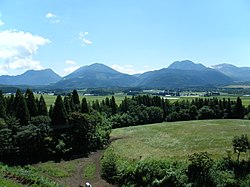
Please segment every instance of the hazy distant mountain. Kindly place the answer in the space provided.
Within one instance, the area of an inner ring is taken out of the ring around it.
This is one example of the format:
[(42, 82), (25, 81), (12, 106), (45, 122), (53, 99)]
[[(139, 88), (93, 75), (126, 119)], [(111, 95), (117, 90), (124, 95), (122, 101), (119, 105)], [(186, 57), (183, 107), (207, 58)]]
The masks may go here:
[(4, 85), (33, 85), (31, 86), (38, 85), (46, 85), (57, 82), (58, 81), (62, 78), (52, 70), (50, 69), (45, 69), (43, 70), (29, 70), (24, 73), (20, 75), (14, 76), (4, 75), (0, 76), (0, 83)]
[(130, 75), (121, 73), (103, 64), (97, 63), (88, 66), (84, 66), (78, 69), (72, 73), (63, 78), (61, 81), (57, 82), (54, 86), (66, 89), (69, 88), (96, 88), (101, 87), (99, 88), (108, 87), (131, 87), (136, 86), (139, 80), (137, 77)]
[(190, 61), (178, 61), (171, 64), (168, 68), (164, 68), (159, 70), (143, 73), (140, 77), (141, 81), (139, 85), (143, 87), (154, 88), (173, 88), (201, 86), (216, 85), (220, 85), (229, 84), (233, 82), (233, 80), (227, 76), (215, 70), (206, 67), (201, 64), (196, 64)]
[(224, 64), (226, 63), (212, 66), (212, 68), (213, 68), (221, 72), (237, 81), (250, 81), (250, 67), (238, 67), (231, 64)]
[(197, 64), (189, 60), (185, 60), (183, 61), (176, 61), (174, 62), (170, 65), (169, 65), (168, 69), (172, 69), (185, 70), (205, 70), (208, 68), (206, 67), (202, 64)]

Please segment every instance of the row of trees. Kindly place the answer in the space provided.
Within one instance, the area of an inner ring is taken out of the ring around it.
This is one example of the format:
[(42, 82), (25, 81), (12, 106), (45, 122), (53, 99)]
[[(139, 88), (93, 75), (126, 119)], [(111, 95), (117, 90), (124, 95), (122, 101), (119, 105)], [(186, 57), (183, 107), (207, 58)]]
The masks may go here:
[(84, 154), (102, 147), (108, 143), (111, 126), (103, 114), (93, 109), (87, 111), (83, 111), (80, 103), (78, 93), (74, 91), (62, 100), (62, 96), (57, 96), (55, 103), (48, 112), (46, 104), (42, 95), (39, 99), (35, 98), (32, 91), (28, 89), (24, 95), (18, 89), (15, 95), (5, 96), (0, 92), (0, 160), (11, 163), (27, 163), (50, 159), (70, 158), (74, 155)]
[(250, 107), (246, 108), (243, 106), (240, 97), (235, 102), (229, 99), (205, 98), (197, 98), (190, 101), (186, 100), (171, 102), (158, 96), (140, 95), (129, 98), (125, 97), (121, 104), (117, 105), (114, 95), (101, 101), (96, 100), (90, 103), (84, 98), (80, 101), (78, 94), (76, 90), (66, 96), (62, 97), (58, 95), (55, 101), (54, 105), (50, 106), (48, 112), (46, 103), (42, 95), (37, 99), (29, 88), (23, 95), (19, 89), (15, 95), (5, 96), (0, 91), (0, 160), (19, 160), (29, 162), (35, 159), (42, 160), (42, 159), (59, 158), (63, 156), (69, 157), (74, 154), (80, 154), (88, 152), (104, 146), (108, 141), (111, 128), (162, 122), (163, 120), (170, 121), (204, 119), (237, 118), (241, 119), (250, 112)]

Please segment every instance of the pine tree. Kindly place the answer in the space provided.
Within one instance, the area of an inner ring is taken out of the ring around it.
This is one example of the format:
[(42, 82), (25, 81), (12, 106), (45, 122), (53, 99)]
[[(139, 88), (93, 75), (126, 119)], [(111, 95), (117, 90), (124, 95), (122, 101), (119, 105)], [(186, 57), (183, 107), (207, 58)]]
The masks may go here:
[(19, 89), (18, 89), (16, 93), (14, 104), (15, 110), (15, 115), (17, 119), (19, 119), (21, 127), (22, 126), (27, 125), (30, 118), (29, 111), (27, 107), (27, 104), (24, 97)]
[(79, 96), (76, 90), (73, 90), (72, 95), (72, 99), (74, 106), (75, 110), (73, 111), (79, 111), (80, 109), (80, 101)]
[(15, 98), (13, 94), (11, 94), (11, 96), (7, 98), (7, 102), (6, 113), (7, 116), (14, 116), (15, 110), (14, 101), (15, 103)]
[(67, 96), (65, 97), (64, 98), (64, 104), (67, 115), (71, 113), (72, 111), (70, 102), (71, 98)]
[(65, 107), (61, 96), (59, 95), (58, 95), (55, 102), (53, 109), (52, 116), (52, 125), (63, 125), (67, 124), (67, 120)]
[(237, 97), (236, 103), (233, 110), (233, 117), (237, 119), (243, 119), (244, 117), (244, 108), (242, 104), (242, 99), (241, 101), (240, 97)]
[(48, 115), (48, 111), (47, 108), (46, 103), (42, 95), (41, 94), (38, 104), (38, 115), (43, 115), (47, 116)]
[(89, 107), (86, 99), (85, 96), (82, 100), (81, 109), (81, 113), (88, 113), (89, 111)]
[(111, 108), (112, 112), (113, 115), (117, 113), (117, 108), (118, 108), (116, 103), (115, 98), (113, 95), (110, 100), (109, 104)]
[(38, 115), (38, 109), (37, 105), (33, 92), (29, 89), (27, 89), (25, 95), (25, 97), (27, 105), (30, 115), (30, 117), (34, 117)]
[(0, 118), (6, 118), (6, 104), (5, 99), (2, 93), (2, 90), (0, 90)]

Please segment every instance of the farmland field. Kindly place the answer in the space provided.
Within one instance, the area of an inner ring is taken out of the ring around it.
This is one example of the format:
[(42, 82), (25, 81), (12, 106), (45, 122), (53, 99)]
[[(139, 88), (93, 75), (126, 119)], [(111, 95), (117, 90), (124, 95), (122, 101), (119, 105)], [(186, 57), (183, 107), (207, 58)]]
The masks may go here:
[[(80, 101), (81, 101), (83, 97), (84, 97), (88, 100), (87, 101), (91, 103), (92, 101), (96, 101), (97, 100), (101, 101), (107, 98), (107, 97), (109, 98), (113, 97), (110, 95), (105, 96), (79, 96)], [(51, 105), (53, 105), (55, 101), (57, 96), (52, 95), (48, 95), (44, 94), (43, 96), (46, 102), (48, 108)], [(115, 95), (116, 103), (119, 105), (124, 99), (126, 95)], [(35, 97), (39, 98), (40, 96), (40, 94), (36, 94)], [(129, 97), (131, 96), (126, 96)]]
[[(196, 120), (198, 121), (174, 122), (169, 122), (139, 126), (116, 129), (111, 132), (111, 139), (115, 140), (111, 144), (109, 148), (114, 149), (115, 153), (127, 159), (135, 160), (148, 158), (159, 159), (167, 158), (172, 159), (186, 159), (189, 154), (206, 151), (214, 158), (221, 158), (227, 156), (227, 151), (232, 151), (232, 140), (235, 135), (239, 136), (242, 134), (246, 134), (250, 135), (250, 120)], [(245, 157), (250, 156), (246, 154)]]
[[(105, 99), (106, 97), (111, 98), (112, 96), (110, 95), (105, 96), (79, 96), (80, 100), (81, 101), (83, 97), (84, 97), (88, 100), (87, 101), (91, 103), (93, 101), (97, 100), (101, 101)], [(165, 99), (169, 99), (170, 102), (173, 102), (179, 100), (190, 100), (197, 98), (192, 96), (187, 96), (185, 97), (164, 97)], [(48, 107), (54, 104), (56, 97), (57, 96), (49, 95), (45, 95), (47, 94), (43, 95), (44, 98)], [(114, 95), (115, 99), (117, 104), (120, 105), (120, 104), (125, 97), (130, 97), (132, 96), (127, 96), (122, 94), (120, 95)], [(250, 96), (240, 96), (243, 105), (246, 106), (250, 105)], [(216, 98), (220, 99), (227, 98), (225, 99), (229, 98), (233, 101), (237, 101), (236, 100), (238, 96), (232, 95), (224, 95), (220, 96), (216, 96)], [(38, 94), (37, 94), (34, 96), (38, 98), (41, 96)], [(202, 98), (214, 98), (212, 97), (199, 97)]]

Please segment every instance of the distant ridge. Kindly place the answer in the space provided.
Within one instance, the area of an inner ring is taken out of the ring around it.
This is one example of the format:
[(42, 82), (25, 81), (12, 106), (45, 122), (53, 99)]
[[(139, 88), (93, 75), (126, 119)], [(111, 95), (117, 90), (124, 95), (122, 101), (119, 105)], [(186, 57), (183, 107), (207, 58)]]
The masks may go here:
[(4, 85), (32, 85), (30, 86), (39, 85), (48, 85), (52, 83), (54, 83), (60, 80), (62, 78), (52, 70), (50, 69), (45, 69), (43, 70), (29, 70), (24, 73), (20, 75), (14, 76), (4, 75), (0, 76), (0, 83)]
[(234, 81), (229, 77), (216, 70), (208, 68), (201, 64), (195, 64), (194, 62), (187, 60), (183, 61), (177, 61), (171, 64), (168, 68), (164, 68), (159, 70), (143, 73), (140, 77), (141, 81), (139, 85), (143, 87), (154, 88), (182, 88), (184, 87), (211, 86), (230, 84)]
[(213, 68), (219, 71), (228, 76), (237, 81), (250, 81), (250, 67), (238, 67), (231, 64), (229, 64), (223, 63), (225, 64), (221, 64), (212, 66), (212, 68)]
[(170, 65), (169, 65), (168, 69), (172, 69), (185, 70), (205, 70), (208, 68), (206, 67), (202, 64), (198, 63), (200, 64), (197, 64), (189, 60), (185, 60), (183, 61), (176, 61), (174, 62)]
[(222, 64), (211, 66), (214, 68), (209, 68), (200, 63), (195, 63), (189, 60), (185, 60), (181, 61), (176, 61), (169, 65), (168, 67), (153, 71), (146, 72), (142, 74), (130, 75), (119, 72), (106, 65), (99, 63), (83, 66), (66, 76), (62, 78), (50, 69), (40, 70), (30, 70), (20, 75), (14, 76), (10, 76), (6, 75), (0, 76), (0, 85), (30, 85), (34, 86), (38, 85), (49, 85), (49, 89), (71, 89), (94, 88), (134, 87), (143, 88), (159, 88), (163, 89), (176, 88), (222, 86), (234, 83), (234, 81), (250, 81), (250, 67), (245, 67), (239, 68), (230, 64)]
[(140, 80), (136, 77), (131, 75), (121, 73), (103, 64), (98, 63), (94, 63), (94, 64), (86, 66), (84, 66), (78, 69), (70, 74), (66, 76), (60, 81), (53, 85), (54, 87), (59, 88), (69, 89), (72, 88), (95, 88), (116, 87), (131, 87), (136, 86), (139, 81)]

